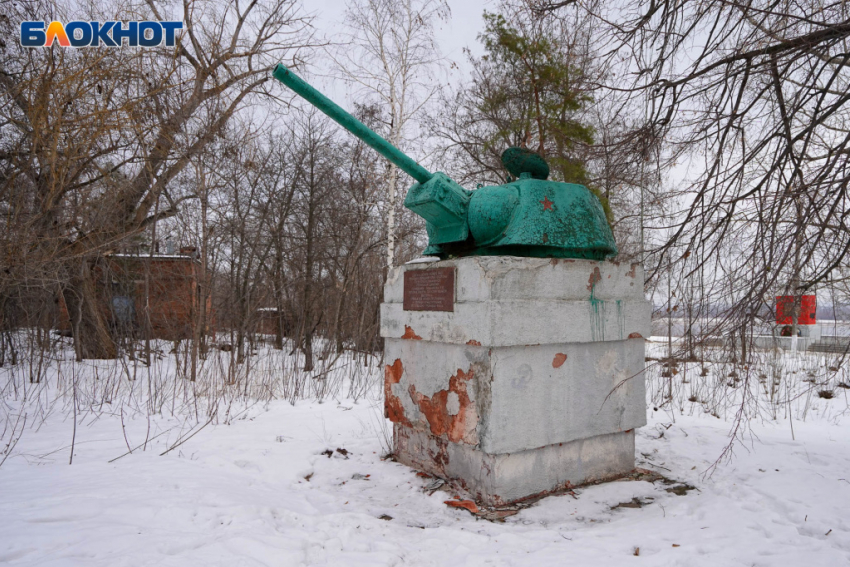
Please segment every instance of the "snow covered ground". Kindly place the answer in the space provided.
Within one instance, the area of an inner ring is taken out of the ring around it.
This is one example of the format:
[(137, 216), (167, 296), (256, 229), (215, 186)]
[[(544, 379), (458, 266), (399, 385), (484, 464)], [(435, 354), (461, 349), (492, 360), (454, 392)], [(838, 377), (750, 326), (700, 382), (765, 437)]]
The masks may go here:
[(423, 490), (430, 481), (401, 465), (381, 458), (386, 449), (379, 400), (275, 401), (234, 410), (228, 425), (164, 415), (128, 414), (103, 408), (78, 415), (72, 466), (68, 464), (74, 417), (57, 402), (26, 430), (0, 470), (0, 562), (15, 565), (175, 565), (536, 565), (829, 566), (850, 565), (850, 427), (847, 390), (838, 388), (836, 398), (808, 403), (805, 423), (793, 412), (794, 440), (788, 419), (750, 421), (731, 458), (710, 469), (728, 443), (734, 415), (714, 417), (698, 403), (685, 402), (674, 414), (649, 407), (649, 424), (638, 432), (638, 465), (696, 487), (680, 496), (662, 482), (622, 481), (578, 489), (573, 495), (551, 496), (498, 524), (444, 504), (453, 494)]

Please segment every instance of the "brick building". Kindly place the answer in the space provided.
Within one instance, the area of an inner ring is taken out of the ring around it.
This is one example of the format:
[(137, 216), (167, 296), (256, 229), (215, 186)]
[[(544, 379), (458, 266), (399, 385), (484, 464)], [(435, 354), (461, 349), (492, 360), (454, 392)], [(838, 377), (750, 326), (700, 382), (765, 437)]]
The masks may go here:
[(285, 313), (281, 314), (277, 308), (273, 307), (265, 307), (257, 309), (257, 332), (261, 334), (272, 335), (276, 335), (279, 331), (282, 336), (286, 337), (292, 335), (292, 322), (290, 317)]
[[(150, 329), (150, 337), (171, 340), (190, 338), (198, 316), (205, 318), (205, 333), (211, 333), (214, 320), (209, 293), (202, 294), (201, 284), (204, 280), (196, 248), (182, 248), (179, 254), (156, 254), (152, 255), (114, 254), (105, 257), (92, 271), (101, 308), (114, 331), (118, 334), (128, 335), (143, 338), (146, 334), (145, 329)], [(60, 330), (71, 331), (70, 319), (64, 300), (60, 296)], [(206, 296), (205, 307), (202, 314), (200, 310), (202, 296)], [(145, 321), (148, 317), (150, 323), (149, 328)]]

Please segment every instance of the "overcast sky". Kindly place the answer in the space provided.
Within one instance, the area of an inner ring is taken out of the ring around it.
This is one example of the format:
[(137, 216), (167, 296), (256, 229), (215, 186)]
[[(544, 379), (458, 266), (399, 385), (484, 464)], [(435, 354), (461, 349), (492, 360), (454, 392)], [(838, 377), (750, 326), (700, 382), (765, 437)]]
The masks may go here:
[[(486, 10), (495, 10), (498, 0), (447, 0), (452, 14), (449, 22), (440, 22), (436, 34), (442, 55), (457, 65), (458, 69), (451, 77), (452, 82), (461, 78), (468, 67), (463, 52), (464, 47), (469, 47), (475, 55), (483, 52), (476, 39), (483, 27), (482, 13)], [(305, 11), (315, 15), (314, 25), (322, 36), (333, 39), (336, 30), (340, 29), (346, 5), (346, 0), (309, 0), (304, 3)]]

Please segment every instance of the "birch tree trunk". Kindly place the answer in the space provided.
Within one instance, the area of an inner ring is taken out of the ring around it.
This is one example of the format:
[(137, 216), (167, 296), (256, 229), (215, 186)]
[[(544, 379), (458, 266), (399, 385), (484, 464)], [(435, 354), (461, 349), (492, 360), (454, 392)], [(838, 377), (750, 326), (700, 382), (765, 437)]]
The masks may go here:
[[(346, 45), (339, 52), (331, 54), (342, 74), (370, 95), (378, 98), (389, 119), (389, 142), (404, 151), (404, 136), (407, 125), (422, 109), (436, 91), (431, 70), (441, 61), (434, 38), (433, 22), (448, 17), (448, 7), (443, 0), (352, 0), (347, 7), (346, 18), (349, 34), (350, 45)], [(387, 269), (391, 269), (396, 262), (397, 226), (396, 211), (398, 194), (399, 172), (395, 165), (389, 164), (386, 179), (387, 186), (386, 197)]]

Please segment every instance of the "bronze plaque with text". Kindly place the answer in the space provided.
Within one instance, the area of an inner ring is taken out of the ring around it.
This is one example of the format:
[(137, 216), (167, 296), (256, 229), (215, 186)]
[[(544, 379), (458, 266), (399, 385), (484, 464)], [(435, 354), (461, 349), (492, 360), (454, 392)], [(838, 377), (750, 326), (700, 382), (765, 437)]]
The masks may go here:
[(455, 267), (417, 270), (411, 270), (404, 273), (403, 307), (404, 311), (454, 311), (454, 293)]

